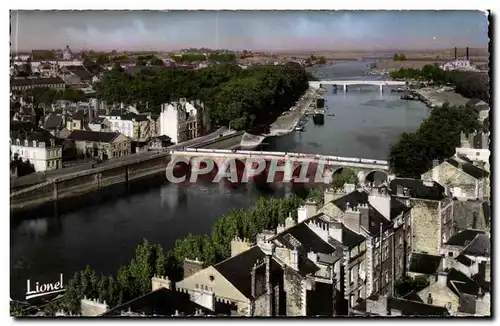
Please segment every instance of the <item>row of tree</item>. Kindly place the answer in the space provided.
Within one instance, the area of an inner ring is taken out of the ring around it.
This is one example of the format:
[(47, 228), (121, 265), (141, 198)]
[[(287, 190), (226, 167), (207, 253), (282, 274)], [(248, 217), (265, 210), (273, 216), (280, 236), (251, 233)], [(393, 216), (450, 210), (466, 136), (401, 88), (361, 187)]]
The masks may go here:
[(398, 142), (392, 146), (389, 155), (389, 161), (394, 172), (401, 177), (411, 177), (419, 178), (421, 174), (432, 168), (432, 163), (434, 159), (442, 160), (453, 156), (455, 152), (455, 148), (460, 145), (460, 134), (462, 131), (468, 133), (481, 129), (481, 125), (478, 120), (478, 115), (476, 111), (471, 108), (463, 106), (451, 106), (446, 102), (442, 107), (438, 107), (432, 110), (430, 117), (425, 120), (420, 126), (416, 132), (410, 133), (403, 133)]
[(403, 53), (395, 53), (393, 57), (393, 60), (396, 61), (405, 61), (407, 60), (407, 56)]
[(33, 102), (36, 107), (42, 105), (49, 106), (58, 100), (65, 100), (75, 102), (85, 101), (87, 98), (86, 94), (81, 90), (73, 89), (69, 88), (62, 90), (56, 90), (51, 88), (43, 87), (37, 87), (27, 91), (25, 96), (28, 100)]
[(390, 73), (390, 77), (394, 79), (407, 79), (433, 82), (442, 85), (446, 85), (446, 84), (455, 86), (455, 91), (465, 97), (470, 98), (478, 98), (486, 102), (490, 101), (489, 100), (490, 86), (488, 74), (484, 73), (465, 71), (454, 70), (446, 71), (441, 69), (438, 64), (426, 65), (421, 69), (404, 68)]
[[(233, 210), (217, 220), (210, 235), (201, 236), (191, 235), (181, 240), (177, 240), (172, 250), (166, 253), (160, 245), (152, 244), (145, 240), (138, 245), (130, 262), (126, 265), (120, 267), (116, 275), (112, 276), (101, 275), (89, 267), (74, 274), (73, 278), (68, 282), (63, 300), (57, 303), (46, 307), (46, 312), (52, 314), (60, 310), (74, 314), (80, 313), (80, 300), (85, 297), (106, 300), (107, 304), (112, 307), (123, 303), (151, 291), (151, 278), (155, 275), (167, 276), (174, 282), (183, 279), (182, 264), (185, 258), (203, 260), (206, 267), (230, 257), (231, 251), (230, 243), (235, 236), (255, 240), (257, 234), (266, 229), (275, 229), (279, 223), (283, 223), (291, 212), (295, 219), (298, 206), (303, 202), (297, 195), (282, 199), (276, 198), (260, 198), (253, 208), (242, 210)], [(22, 310), (17, 305), (15, 310), (17, 314), (22, 314)]]
[(198, 70), (178, 69), (167, 69), (155, 70), (146, 68), (132, 76), (118, 68), (106, 73), (96, 87), (96, 94), (99, 99), (111, 104), (118, 103), (137, 104), (140, 109), (147, 103), (149, 110), (159, 111), (162, 104), (182, 98), (202, 100), (209, 109), (212, 125), (227, 125), (232, 121), (232, 128), (241, 130), (252, 127), (267, 121), (293, 105), (308, 87), (308, 76), (299, 64), (289, 63), (282, 66), (264, 66), (242, 69), (236, 65), (226, 64), (221, 64)]

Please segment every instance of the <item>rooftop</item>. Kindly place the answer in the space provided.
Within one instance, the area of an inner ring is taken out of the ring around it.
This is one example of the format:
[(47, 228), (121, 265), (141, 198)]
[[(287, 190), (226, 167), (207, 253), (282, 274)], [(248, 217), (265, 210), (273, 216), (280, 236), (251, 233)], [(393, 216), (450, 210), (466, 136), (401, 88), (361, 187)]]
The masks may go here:
[(471, 163), (461, 159), (452, 157), (452, 158), (447, 159), (446, 162), (452, 165), (458, 169), (462, 171), (476, 179), (481, 179), (488, 175), (489, 173), (483, 169), (480, 168), (476, 166)]
[(10, 79), (10, 83), (11, 87), (14, 86), (29, 86), (27, 85), (38, 86), (48, 85), (59, 84), (64, 84), (64, 82), (61, 78), (57, 77), (14, 77)]
[(467, 245), (479, 234), (484, 234), (484, 231), (467, 229), (459, 232), (453, 235), (446, 243), (446, 245), (465, 247)]
[(402, 194), (398, 194), (398, 188), (401, 190), (408, 189), (409, 197), (414, 198), (432, 200), (442, 200), (445, 196), (445, 191), (444, 187), (439, 184), (435, 182), (430, 183), (419, 179), (399, 178), (394, 178), (390, 183), (390, 188), (393, 195), (399, 196)]
[(82, 130), (73, 130), (66, 139), (80, 141), (100, 142), (107, 143), (111, 142), (115, 139), (121, 134), (117, 132), (102, 132)]
[(200, 309), (203, 314), (215, 314), (212, 311), (191, 301), (189, 294), (164, 288), (161, 288), (121, 305), (109, 310), (101, 316), (110, 317), (122, 316), (122, 312), (129, 312), (141, 315), (150, 316), (170, 316), (175, 315), (177, 311), (182, 315), (195, 315)]
[(437, 273), (441, 263), (442, 257), (428, 254), (414, 252), (411, 254), (410, 261), (409, 272), (417, 273), (429, 275)]

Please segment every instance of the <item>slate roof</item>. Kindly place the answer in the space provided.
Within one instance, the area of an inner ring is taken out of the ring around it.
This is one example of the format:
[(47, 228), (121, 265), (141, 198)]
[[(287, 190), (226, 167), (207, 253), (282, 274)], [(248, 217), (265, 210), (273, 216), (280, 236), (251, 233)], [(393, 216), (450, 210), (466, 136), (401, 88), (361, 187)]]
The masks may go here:
[(336, 249), (331, 245), (324, 241), (313, 231), (304, 223), (299, 223), (294, 226), (288, 229), (274, 237), (273, 240), (277, 240), (288, 248), (293, 250), (294, 244), (290, 242), (288, 235), (290, 235), (294, 238), (298, 240), (305, 250), (307, 252), (311, 252), (329, 254), (333, 253)]
[(449, 314), (448, 310), (444, 307), (432, 305), (427, 304), (422, 302), (407, 300), (399, 298), (388, 298), (388, 309), (391, 310), (392, 309), (400, 311), (402, 315), (407, 316), (448, 316)]
[(72, 140), (79, 141), (102, 142), (107, 143), (111, 142), (121, 134), (117, 132), (99, 132), (83, 130), (73, 130), (66, 139)]
[(464, 254), (460, 254), (455, 260), (459, 262), (465, 266), (470, 267), (474, 262), (474, 261), (470, 259), (466, 256)]
[(413, 301), (420, 302), (424, 303), (424, 302), (420, 297), (416, 291), (412, 291), (410, 292), (404, 296), (403, 295), (403, 299)]
[[(387, 306), (388, 312), (392, 310), (400, 311), (403, 316), (425, 316), (429, 317), (434, 316), (448, 316), (449, 314), (448, 310), (444, 307), (432, 305), (429, 305), (423, 302), (404, 298), (398, 298), (390, 297), (386, 299), (387, 301)], [(353, 309), (360, 311), (366, 312), (366, 300), (372, 300), (376, 301), (385, 299), (375, 295), (371, 295), (368, 299), (361, 302), (355, 307)]]
[(380, 230), (380, 224), (382, 224), (382, 230), (384, 231), (390, 228), (391, 224), (385, 217), (368, 203), (368, 194), (362, 190), (361, 192), (357, 190), (333, 201), (336, 206), (344, 212), (346, 211), (347, 203), (353, 208), (359, 204), (368, 204), (369, 208), (370, 226), (368, 231), (373, 235), (379, 234)]
[[(258, 246), (253, 246), (253, 247), (235, 256), (229, 258), (213, 266), (216, 270), (234, 286), (247, 298), (251, 298), (251, 272), (254, 265), (257, 261), (261, 261), (265, 259), (265, 255)], [(271, 269), (274, 270), (281, 268), (277, 262), (273, 259), (271, 259)]]
[(102, 315), (104, 317), (112, 317), (121, 316), (122, 312), (130, 311), (148, 316), (156, 315), (161, 316), (173, 316), (177, 310), (180, 314), (189, 315), (194, 315), (198, 309), (199, 310), (208, 315), (214, 315), (214, 312), (190, 300), (189, 294), (172, 290), (162, 288), (115, 307), (111, 309)]
[(467, 229), (453, 235), (446, 243), (446, 245), (457, 246), (465, 247), (467, 243), (465, 242), (470, 242), (479, 234), (483, 234), (484, 232), (485, 231)]
[(63, 118), (61, 115), (51, 114), (50, 114), (44, 124), (43, 128), (46, 129), (55, 129), (63, 126)]
[(343, 225), (342, 226), (342, 243), (350, 249), (360, 244), (361, 242), (365, 241), (365, 238), (361, 235), (348, 228)]
[(445, 196), (445, 191), (444, 187), (434, 181), (431, 187), (425, 185), (423, 180), (417, 179), (400, 178), (396, 178), (391, 181), (389, 185), (391, 191), (393, 195), (397, 195), (398, 186), (408, 189), (410, 198), (414, 198), (432, 200), (442, 200)]
[(89, 80), (92, 78), (92, 74), (83, 66), (66, 66), (67, 71), (68, 71), (84, 80)]
[(25, 86), (29, 85), (38, 86), (48, 85), (59, 84), (64, 84), (64, 81), (59, 77), (16, 77), (10, 79), (10, 86)]
[(82, 120), (86, 117), (84, 116), (88, 113), (85, 110), (81, 109), (79, 109), (73, 116), (72, 118), (76, 120)]
[(478, 234), (469, 244), (464, 250), (461, 254), (472, 256), (490, 257), (491, 245), (489, 236), (485, 234)]
[(442, 257), (438, 256), (421, 253), (412, 253), (410, 259), (409, 271), (411, 272), (429, 275), (437, 273), (442, 259)]
[(454, 268), (449, 270), (447, 277), (447, 285), (453, 293), (454, 292), (459, 297), (461, 293), (473, 295), (477, 295), (479, 290), (479, 285), (473, 280), (461, 272)]
[(450, 164), (476, 179), (481, 179), (489, 174), (488, 172), (468, 162), (462, 160), (462, 162), (461, 162), (455, 158), (450, 158), (445, 161)]
[(25, 139), (31, 142), (31, 141), (35, 140), (40, 143), (44, 142), (47, 147), (51, 147), (51, 143), (50, 140), (53, 139), (56, 146), (60, 144), (60, 140), (53, 136), (48, 132), (43, 130), (38, 130), (31, 132), (15, 131), (11, 131), (11, 139), (15, 140), (16, 139), (20, 139), (21, 143), (23, 143)]

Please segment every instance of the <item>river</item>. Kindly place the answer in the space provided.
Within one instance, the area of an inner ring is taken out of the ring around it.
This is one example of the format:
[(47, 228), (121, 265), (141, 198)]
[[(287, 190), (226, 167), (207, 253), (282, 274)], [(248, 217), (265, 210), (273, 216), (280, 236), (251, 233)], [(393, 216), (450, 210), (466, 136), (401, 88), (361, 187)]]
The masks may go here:
[[(11, 258), (11, 298), (23, 299), (26, 288), (26, 280), (49, 282), (58, 279), (60, 273), (64, 273), (66, 280), (76, 271), (88, 265), (104, 274), (115, 272), (119, 266), (129, 261), (135, 247), (144, 238), (170, 249), (176, 240), (190, 234), (208, 234), (215, 220), (232, 208), (245, 208), (251, 206), (259, 196), (284, 196), (284, 189), (258, 188), (252, 185), (242, 185), (236, 188), (225, 185), (199, 182), (182, 189), (165, 181), (163, 176), (133, 186), (128, 192), (120, 186), (92, 196), (84, 196), (69, 203), (56, 214), (53, 210), (39, 210), (26, 216), (16, 217), (10, 228)], [(316, 126), (310, 117), (303, 131), (267, 140), (266, 150), (298, 152), (379, 159), (387, 159), (388, 150), (402, 131), (415, 131), (429, 112), (423, 103), (400, 100), (399, 95), (388, 90), (381, 94), (378, 87), (367, 86), (362, 88), (351, 87), (346, 94), (341, 90), (334, 94), (330, 87), (324, 97), (329, 108), (326, 116), (324, 126)], [(365, 68), (369, 61), (341, 62), (330, 66), (316, 68), (315, 75), (327, 79), (372, 79), (376, 77), (366, 75)]]

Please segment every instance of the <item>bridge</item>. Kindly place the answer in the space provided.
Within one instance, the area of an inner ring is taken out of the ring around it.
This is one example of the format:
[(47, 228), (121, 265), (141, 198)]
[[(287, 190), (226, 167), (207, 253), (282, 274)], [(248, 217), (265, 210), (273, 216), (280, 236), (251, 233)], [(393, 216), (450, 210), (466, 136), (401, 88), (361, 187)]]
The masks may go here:
[(393, 86), (391, 87), (400, 86), (406, 86), (406, 81), (378, 80), (322, 80), (320, 81), (313, 81), (309, 82), (310, 87), (316, 88), (320, 88), (324, 85), (343, 86), (344, 91), (347, 91), (347, 86), (360, 85), (368, 85), (379, 86), (382, 93), (384, 86)]
[[(324, 155), (283, 152), (275, 152), (236, 150), (202, 149), (187, 148), (183, 150), (173, 150), (169, 151), (172, 161), (181, 161), (178, 159), (190, 159), (194, 158), (211, 159), (216, 162), (217, 166), (223, 165), (230, 160), (236, 160), (241, 162), (241, 164), (250, 159), (258, 160), (262, 159), (268, 162), (273, 160), (277, 160), (281, 162), (286, 166), (285, 170), (292, 175), (297, 176), (300, 172), (302, 167), (307, 166), (308, 169), (312, 164), (317, 167), (324, 163), (324, 169), (334, 173), (340, 169), (347, 168), (353, 171), (356, 175), (360, 184), (365, 184), (368, 176), (375, 172), (382, 172), (386, 175), (386, 179), (390, 177), (391, 172), (387, 161), (370, 159), (342, 157)], [(308, 170), (307, 174), (310, 175), (312, 171)]]

